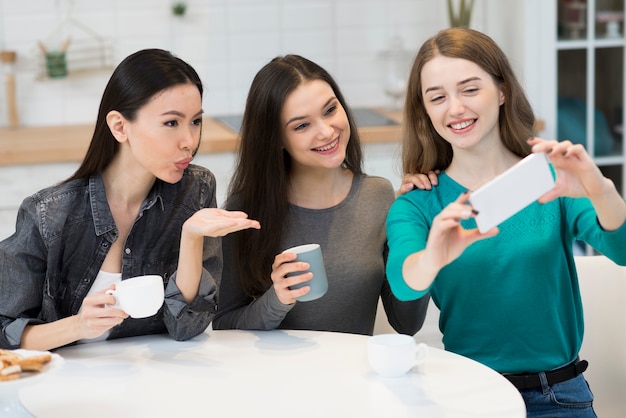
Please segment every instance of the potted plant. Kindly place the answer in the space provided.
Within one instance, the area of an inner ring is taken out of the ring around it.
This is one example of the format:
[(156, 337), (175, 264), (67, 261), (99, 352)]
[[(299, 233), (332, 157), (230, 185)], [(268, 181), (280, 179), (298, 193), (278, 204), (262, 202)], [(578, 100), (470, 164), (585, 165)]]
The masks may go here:
[(187, 6), (185, 2), (177, 2), (172, 5), (172, 13), (176, 16), (182, 16), (185, 14)]
[(448, 14), (451, 27), (469, 27), (474, 0), (458, 0), (458, 6), (459, 6), (457, 11), (454, 10), (453, 1), (451, 0), (447, 0)]

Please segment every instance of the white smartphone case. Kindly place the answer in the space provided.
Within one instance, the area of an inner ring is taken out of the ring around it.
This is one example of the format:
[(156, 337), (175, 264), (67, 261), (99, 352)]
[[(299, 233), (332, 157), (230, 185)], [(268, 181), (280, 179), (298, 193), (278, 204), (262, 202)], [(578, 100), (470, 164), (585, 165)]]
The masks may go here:
[(547, 156), (543, 152), (530, 154), (512, 167), (470, 194), (469, 200), (472, 206), (478, 213), (475, 218), (480, 232), (483, 233), (498, 225), (535, 201), (541, 196), (553, 188), (555, 182), (550, 168)]

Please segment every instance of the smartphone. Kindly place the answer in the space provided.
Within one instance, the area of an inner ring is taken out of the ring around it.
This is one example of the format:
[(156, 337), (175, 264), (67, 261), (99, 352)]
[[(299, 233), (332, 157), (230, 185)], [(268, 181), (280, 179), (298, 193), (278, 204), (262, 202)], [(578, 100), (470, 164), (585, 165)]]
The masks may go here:
[(470, 194), (469, 201), (472, 206), (478, 213), (475, 218), (479, 231), (483, 233), (496, 226), (523, 209), (535, 201), (544, 194), (553, 188), (555, 181), (546, 155), (542, 152), (530, 154), (512, 167)]

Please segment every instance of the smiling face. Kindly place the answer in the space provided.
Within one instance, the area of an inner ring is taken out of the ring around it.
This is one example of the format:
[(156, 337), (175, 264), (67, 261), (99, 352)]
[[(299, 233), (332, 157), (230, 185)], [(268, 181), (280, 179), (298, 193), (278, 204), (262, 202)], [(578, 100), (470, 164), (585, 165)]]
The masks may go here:
[(424, 65), (421, 75), (422, 95), (426, 111), (435, 129), (455, 150), (472, 148), (476, 146), (488, 146), (496, 141), (500, 142), (498, 122), (500, 106), (504, 103), (504, 95), (489, 74), (476, 64), (468, 60), (448, 57), (438, 55)]
[(294, 169), (311, 168), (336, 168), (341, 166), (345, 159), (346, 149), (350, 135), (350, 127), (346, 113), (329, 84), (321, 80), (314, 80), (301, 83), (286, 99), (281, 114), (281, 120), (284, 131), (284, 147), (291, 157)]
[(183, 173), (193, 158), (193, 154), (199, 145), (202, 125), (202, 106), (200, 93), (194, 84), (183, 84), (164, 90), (153, 97), (146, 105), (139, 109), (135, 120), (125, 122), (126, 141), (128, 145), (128, 149), (140, 167), (149, 172), (154, 176), (168, 183), (177, 183), (182, 177)]

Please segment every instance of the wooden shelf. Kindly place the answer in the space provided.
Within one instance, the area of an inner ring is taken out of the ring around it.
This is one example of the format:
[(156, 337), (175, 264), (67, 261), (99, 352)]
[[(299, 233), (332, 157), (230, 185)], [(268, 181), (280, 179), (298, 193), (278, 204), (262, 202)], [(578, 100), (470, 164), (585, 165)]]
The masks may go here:
[[(33, 127), (0, 130), (0, 165), (65, 162), (81, 162), (86, 152), (93, 133), (94, 125), (80, 125)], [(203, 139), (199, 152), (222, 152), (231, 151), (236, 148), (237, 138), (233, 132), (207, 117), (204, 122), (203, 131)]]
[[(23, 164), (75, 162), (80, 162), (84, 157), (93, 133), (94, 126), (89, 124), (79, 125), (55, 126), (40, 127), (6, 128), (0, 129), (0, 166)], [(239, 141), (237, 134), (229, 128), (213, 119), (208, 117), (203, 120), (203, 133), (199, 153), (209, 153), (232, 152), (237, 149)], [(359, 130), (363, 142), (395, 142), (401, 139), (401, 125), (393, 126), (367, 127)], [(399, 115), (395, 113), (384, 113), (399, 121)]]
[[(0, 129), (0, 166), (24, 164), (78, 162), (82, 161), (93, 133), (94, 125), (77, 125), (17, 128), (13, 129), (8, 128)], [(236, 151), (239, 143), (239, 138), (233, 130), (214, 119), (208, 117), (203, 120), (203, 133), (199, 153), (216, 153)], [(402, 135), (402, 126), (400, 124), (393, 126), (374, 126), (358, 128), (363, 143), (373, 143), (400, 142)], [(401, 113), (376, 109), (376, 110), (401, 123)], [(538, 120), (537, 127), (540, 132), (543, 128), (543, 121)]]

